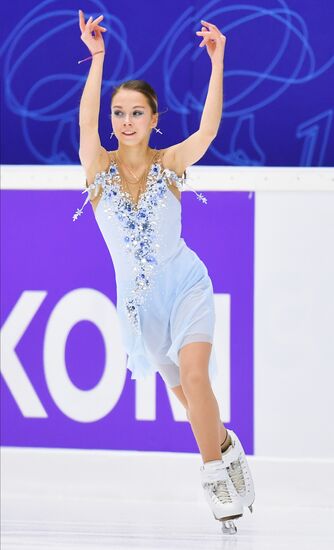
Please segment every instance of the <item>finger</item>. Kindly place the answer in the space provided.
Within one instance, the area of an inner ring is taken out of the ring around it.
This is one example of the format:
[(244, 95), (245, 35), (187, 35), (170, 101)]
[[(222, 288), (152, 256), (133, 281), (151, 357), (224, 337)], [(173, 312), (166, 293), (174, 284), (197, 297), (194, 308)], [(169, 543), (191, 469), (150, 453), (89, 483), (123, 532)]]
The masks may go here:
[(103, 30), (95, 29), (94, 32), (95, 33), (95, 37), (100, 38), (101, 38), (103, 32), (107, 31), (107, 29), (101, 29)]
[(210, 33), (201, 33), (200, 31), (199, 36), (201, 36), (202, 40), (203, 41), (199, 44), (200, 46), (205, 44), (211, 39), (212, 41), (212, 35), (207, 35)]
[(216, 42), (216, 40), (212, 38), (208, 37), (207, 37), (202, 40), (202, 42), (198, 45), (202, 47), (205, 45), (208, 45), (209, 42), (214, 43)]
[(201, 43), (200, 42), (199, 47), (202, 47), (207, 44), (208, 40), (207, 39), (203, 39)]
[(201, 29), (202, 30), (197, 32), (202, 32), (207, 34), (210, 33), (214, 32), (214, 29), (207, 29), (206, 27), (202, 26)]
[(212, 23), (208, 23), (207, 21), (203, 21), (202, 19), (201, 23), (205, 23), (211, 32), (218, 32), (216, 33), (221, 34), (220, 30), (219, 30), (217, 26)]
[(203, 23), (209, 27), (213, 28), (217, 28), (215, 25), (204, 20), (201, 20), (202, 25)]
[(84, 30), (85, 24), (84, 15), (82, 11), (83, 10), (79, 10), (79, 26), (81, 31), (83, 32)]
[(92, 30), (94, 30), (98, 25), (98, 23), (95, 23), (93, 20), (90, 24), (91, 31)]
[(95, 30), (103, 31), (103, 32), (107, 31), (107, 29), (103, 27), (96, 25), (98, 26), (91, 27), (90, 29), (90, 33), (97, 31)]
[(92, 30), (93, 30), (97, 27), (99, 27), (99, 23), (96, 23), (96, 19), (94, 22), (93, 20), (90, 24), (91, 31)]
[[(219, 29), (216, 25), (212, 24), (206, 22), (207, 27), (209, 27), (209, 31), (216, 33), (219, 33), (220, 35), (220, 31)], [(204, 22), (202, 21), (201, 21), (202, 23)]]
[(201, 22), (202, 26), (203, 24), (202, 29), (204, 28), (205, 29), (210, 29), (210, 25), (206, 23), (205, 24), (202, 20)]
[(90, 16), (86, 23), (86, 27), (91, 24), (92, 18), (92, 16)]
[(202, 27), (201, 31), (205, 32), (205, 34), (210, 34), (208, 33), (214, 34), (212, 35), (219, 33), (217, 34), (221, 34), (218, 28), (214, 27), (208, 30), (204, 27)]
[(100, 22), (103, 18), (104, 16), (102, 15), (98, 17), (92, 22), (95, 24), (98, 22)]
[(85, 29), (83, 30), (90, 32), (92, 31), (91, 26), (92, 21), (92, 17), (90, 17), (87, 21), (85, 27)]
[(102, 32), (106, 32), (108, 30), (105, 28), (101, 27), (97, 26), (97, 27), (93, 29), (96, 36), (98, 34), (100, 37)]

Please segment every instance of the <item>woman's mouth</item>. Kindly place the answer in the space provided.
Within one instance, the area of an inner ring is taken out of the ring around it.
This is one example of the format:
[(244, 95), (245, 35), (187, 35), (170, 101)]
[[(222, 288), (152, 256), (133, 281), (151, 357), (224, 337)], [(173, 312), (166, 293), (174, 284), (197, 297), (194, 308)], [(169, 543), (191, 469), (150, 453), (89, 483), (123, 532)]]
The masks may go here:
[(122, 132), (123, 135), (130, 136), (134, 135), (136, 132)]

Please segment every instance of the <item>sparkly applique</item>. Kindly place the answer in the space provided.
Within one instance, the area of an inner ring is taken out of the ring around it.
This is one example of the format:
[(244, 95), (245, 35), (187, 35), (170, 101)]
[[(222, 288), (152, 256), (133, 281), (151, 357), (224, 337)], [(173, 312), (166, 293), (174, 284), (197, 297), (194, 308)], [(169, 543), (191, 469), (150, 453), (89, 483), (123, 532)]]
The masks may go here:
[[(145, 298), (154, 283), (154, 274), (159, 264), (160, 248), (159, 222), (160, 208), (166, 207), (167, 185), (175, 184), (181, 192), (187, 184), (184, 177), (180, 177), (173, 171), (162, 167), (159, 162), (153, 163), (148, 174), (146, 189), (140, 196), (136, 205), (130, 195), (122, 189), (120, 176), (115, 162), (113, 161), (108, 171), (98, 172), (94, 180), (82, 193), (87, 192), (87, 197), (81, 208), (77, 209), (73, 217), (73, 222), (81, 215), (87, 202), (98, 194), (100, 188), (102, 187), (101, 201), (103, 201), (103, 208), (108, 217), (117, 216), (123, 231), (123, 240), (125, 249), (132, 259), (134, 283), (128, 295), (124, 299), (124, 305), (129, 321), (136, 332), (140, 334), (140, 324), (139, 307), (145, 305)], [(207, 199), (189, 186), (196, 194), (198, 199), (207, 204)]]
[(184, 186), (186, 186), (196, 194), (198, 200), (202, 201), (205, 204), (207, 204), (207, 198), (200, 193), (197, 193), (195, 189), (189, 185), (190, 184), (186, 181), (190, 178), (187, 178), (178, 176), (175, 172), (167, 168), (166, 167), (163, 171), (165, 174), (168, 180), (170, 179), (173, 181), (169, 181), (169, 185), (174, 183), (180, 191), (184, 191)]

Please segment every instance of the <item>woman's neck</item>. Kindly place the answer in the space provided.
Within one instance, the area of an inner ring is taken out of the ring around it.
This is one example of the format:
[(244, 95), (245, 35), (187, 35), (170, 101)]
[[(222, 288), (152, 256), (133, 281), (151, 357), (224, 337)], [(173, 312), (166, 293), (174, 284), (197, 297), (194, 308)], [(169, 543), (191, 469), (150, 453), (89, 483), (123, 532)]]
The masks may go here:
[(143, 145), (138, 145), (138, 147), (132, 147), (120, 144), (117, 150), (117, 156), (129, 167), (134, 169), (143, 165), (150, 161), (152, 159), (155, 149), (150, 148), (147, 144)]

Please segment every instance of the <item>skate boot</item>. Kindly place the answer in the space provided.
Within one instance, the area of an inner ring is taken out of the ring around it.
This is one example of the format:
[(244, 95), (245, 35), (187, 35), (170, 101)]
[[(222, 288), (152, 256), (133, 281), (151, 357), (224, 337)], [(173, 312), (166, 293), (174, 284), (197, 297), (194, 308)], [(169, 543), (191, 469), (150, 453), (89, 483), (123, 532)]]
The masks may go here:
[(242, 516), (243, 512), (243, 507), (240, 499), (229, 476), (222, 460), (215, 460), (203, 464), (200, 469), (201, 473), (201, 480), (206, 499), (216, 519), (222, 522), (222, 529), (224, 533), (231, 534), (235, 534), (237, 530), (233, 520)]
[(230, 428), (227, 433), (231, 436), (232, 443), (222, 454), (222, 460), (227, 470), (227, 472), (241, 500), (243, 506), (247, 506), (252, 513), (253, 511), (253, 505), (255, 498), (254, 486), (252, 477), (242, 445), (238, 437)]

